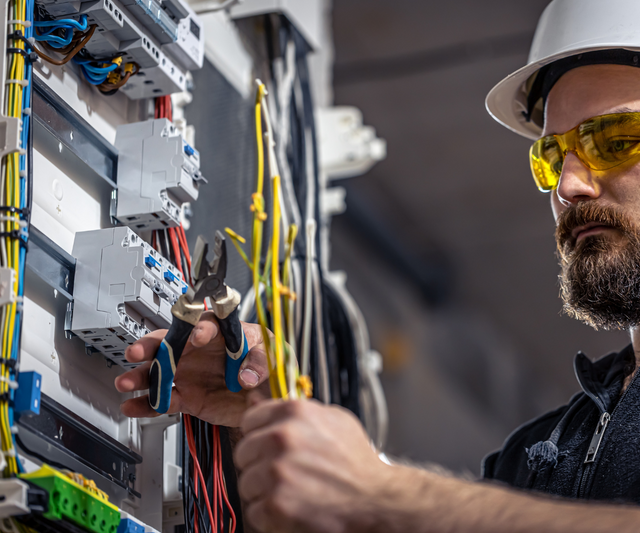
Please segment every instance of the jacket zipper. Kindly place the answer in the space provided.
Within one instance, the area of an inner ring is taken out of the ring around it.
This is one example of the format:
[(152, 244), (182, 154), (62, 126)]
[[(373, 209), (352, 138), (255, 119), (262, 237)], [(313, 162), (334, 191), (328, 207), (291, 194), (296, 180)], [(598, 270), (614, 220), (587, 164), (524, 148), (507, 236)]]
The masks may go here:
[[(577, 497), (580, 498), (584, 497), (589, 473), (595, 460), (605, 433), (607, 427), (611, 418), (615, 413), (618, 407), (622, 402), (628, 391), (636, 379), (638, 372), (636, 372), (631, 381), (616, 405), (611, 415), (607, 412), (603, 410), (591, 440), (584, 463), (584, 468), (582, 473)], [(602, 402), (596, 402), (597, 405)]]
[(582, 473), (578, 493), (578, 498), (582, 497), (585, 491), (589, 471), (590, 472), (593, 461), (594, 462), (603, 438), (604, 433), (607, 427), (611, 417), (608, 412), (605, 411), (601, 416), (591, 440), (584, 463), (585, 466)]

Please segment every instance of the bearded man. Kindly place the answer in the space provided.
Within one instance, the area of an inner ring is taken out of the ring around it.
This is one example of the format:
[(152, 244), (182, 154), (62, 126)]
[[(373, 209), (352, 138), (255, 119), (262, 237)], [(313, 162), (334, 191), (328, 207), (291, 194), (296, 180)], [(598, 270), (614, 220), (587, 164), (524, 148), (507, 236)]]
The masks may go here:
[[(631, 532), (640, 529), (640, 380), (636, 377), (640, 356), (640, 3), (636, 0), (554, 0), (540, 19), (528, 65), (505, 79), (488, 95), (487, 106), (495, 118), (518, 133), (536, 140), (529, 155), (537, 188), (550, 193), (561, 267), (561, 293), (567, 313), (597, 328), (620, 328), (630, 331), (632, 344), (593, 363), (580, 353), (574, 363), (581, 390), (566, 405), (519, 428), (507, 440), (503, 448), (485, 459), (482, 483), (473, 483), (406, 466), (385, 464), (379, 458), (358, 421), (345, 410), (312, 402), (257, 401), (267, 376), (266, 359), (256, 326), (244, 325), (252, 349), (238, 377), (253, 397), (247, 409), (244, 397), (224, 390), (224, 345), (213, 317), (207, 314), (196, 328), (177, 370), (171, 412), (183, 411), (213, 423), (239, 428), (235, 457), (246, 522), (261, 533), (424, 532)], [(151, 361), (165, 332), (154, 332), (126, 351), (130, 362)], [(148, 364), (120, 376), (115, 384), (121, 392), (147, 389)], [(124, 402), (122, 409), (128, 416), (152, 416), (146, 396)]]

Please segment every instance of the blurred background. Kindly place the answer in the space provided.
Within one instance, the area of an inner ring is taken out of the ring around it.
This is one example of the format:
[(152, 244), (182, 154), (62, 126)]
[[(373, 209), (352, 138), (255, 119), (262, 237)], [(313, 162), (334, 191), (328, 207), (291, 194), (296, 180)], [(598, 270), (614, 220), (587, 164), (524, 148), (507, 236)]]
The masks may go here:
[(535, 26), (548, 0), (461, 0), (453, 3), (424, 0), (334, 0), (331, 15), (334, 46), (333, 104), (357, 106), (387, 145), (388, 157), (366, 174), (339, 184), (347, 189), (347, 212), (333, 219), (331, 268), (347, 272), (347, 285), (367, 319), (373, 345), (385, 362), (382, 377), (390, 414), (387, 453), (417, 461), (431, 461), (478, 475), (482, 456), (499, 447), (508, 434), (521, 423), (568, 400), (577, 388), (571, 360), (579, 349), (594, 359), (629, 343), (623, 332), (597, 332), (562, 315), (558, 291), (553, 220), (547, 195), (536, 191), (528, 166), (529, 142), (495, 123), (484, 109), (484, 98), (493, 85), (525, 63)]

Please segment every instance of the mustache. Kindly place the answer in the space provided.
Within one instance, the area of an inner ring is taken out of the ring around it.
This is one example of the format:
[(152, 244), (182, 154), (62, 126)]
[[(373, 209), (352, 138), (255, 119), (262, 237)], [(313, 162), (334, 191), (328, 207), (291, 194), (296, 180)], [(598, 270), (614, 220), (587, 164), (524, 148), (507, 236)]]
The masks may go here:
[(563, 212), (558, 217), (555, 235), (557, 243), (559, 249), (566, 249), (567, 246), (572, 247), (575, 243), (575, 239), (572, 234), (573, 230), (589, 223), (596, 223), (612, 227), (618, 229), (625, 235), (629, 237), (637, 237), (637, 229), (627, 216), (623, 213), (621, 209), (613, 206), (604, 206), (597, 204), (592, 201), (585, 201), (573, 205)]

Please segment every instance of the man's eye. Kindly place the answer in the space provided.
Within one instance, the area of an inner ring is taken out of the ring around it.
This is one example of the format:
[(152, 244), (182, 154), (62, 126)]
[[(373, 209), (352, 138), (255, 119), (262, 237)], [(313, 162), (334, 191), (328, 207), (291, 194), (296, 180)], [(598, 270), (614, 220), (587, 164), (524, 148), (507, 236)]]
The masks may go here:
[(556, 160), (551, 166), (552, 169), (555, 174), (559, 176), (562, 172), (563, 165), (563, 161), (561, 160)]
[(613, 139), (608, 142), (609, 148), (610, 153), (618, 153), (626, 151), (635, 146), (640, 142), (634, 139)]

